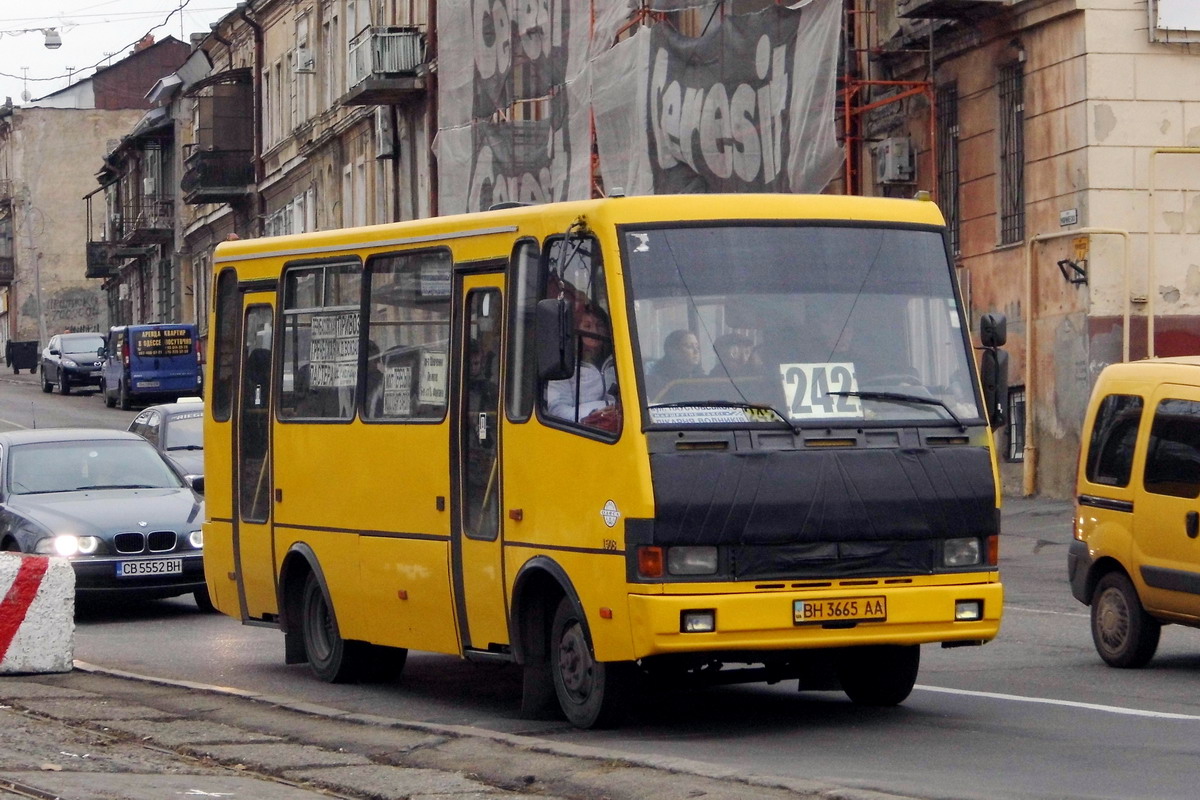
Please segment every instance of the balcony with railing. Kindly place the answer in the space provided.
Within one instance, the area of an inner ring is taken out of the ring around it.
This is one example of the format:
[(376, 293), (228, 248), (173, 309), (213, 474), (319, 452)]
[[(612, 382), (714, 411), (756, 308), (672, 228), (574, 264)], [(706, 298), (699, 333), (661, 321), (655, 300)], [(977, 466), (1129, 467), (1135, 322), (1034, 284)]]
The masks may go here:
[(252, 189), (254, 181), (253, 152), (249, 149), (208, 149), (192, 145), (186, 152), (184, 163), (185, 170), (181, 183), (184, 200), (188, 204), (223, 203), (246, 197)]
[(123, 205), (123, 229), (120, 233), (119, 239), (128, 245), (145, 245), (162, 243), (170, 240), (174, 234), (174, 202), (169, 196), (158, 194), (145, 195)]
[[(173, 225), (173, 221), (147, 216), (138, 223), (136, 215), (142, 204), (125, 204), (136, 214), (132, 221), (127, 220), (128, 212), (123, 211), (105, 215), (98, 226), (93, 225), (92, 201), (99, 189), (86, 197), (88, 231), (97, 231), (86, 244), (85, 277), (91, 279), (105, 279), (115, 276), (123, 265), (131, 259), (147, 257), (158, 249), (154, 244), (140, 244), (135, 241), (143, 237), (144, 232), (157, 230), (149, 226), (166, 224)], [(162, 211), (151, 206), (148, 211)], [(163, 239), (150, 237), (155, 242)]]
[(348, 73), (350, 89), (340, 101), (346, 105), (388, 105), (404, 103), (423, 96), (426, 86), (426, 42), (424, 32), (419, 28), (412, 26), (384, 26), (370, 28), (357, 35), (350, 43)]

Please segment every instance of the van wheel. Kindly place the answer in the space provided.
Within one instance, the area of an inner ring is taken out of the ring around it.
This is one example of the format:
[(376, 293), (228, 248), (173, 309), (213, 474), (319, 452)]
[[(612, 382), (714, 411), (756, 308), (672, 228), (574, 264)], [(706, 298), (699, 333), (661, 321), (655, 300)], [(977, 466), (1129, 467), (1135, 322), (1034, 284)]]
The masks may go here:
[(108, 391), (106, 383), (102, 381), (100, 385), (100, 390), (106, 407), (113, 408), (116, 406), (116, 397), (110, 394)]
[(912, 691), (919, 671), (920, 646), (879, 645), (847, 648), (837, 654), (835, 670), (844, 692), (856, 705), (875, 706), (895, 706), (904, 701)]
[(118, 385), (118, 402), (121, 409), (127, 411), (132, 409), (132, 402), (123, 382)]
[(1146, 613), (1129, 578), (1121, 572), (1110, 572), (1098, 582), (1091, 601), (1091, 632), (1097, 652), (1108, 665), (1119, 668), (1137, 668), (1145, 666), (1157, 651), (1162, 625)]
[(552, 626), (550, 662), (555, 689), (560, 706), (569, 722), (582, 729), (612, 727), (623, 719), (628, 709), (630, 692), (633, 676), (633, 664), (623, 662), (598, 662), (594, 658), (590, 641), (580, 614), (569, 599), (563, 598), (560, 602)]

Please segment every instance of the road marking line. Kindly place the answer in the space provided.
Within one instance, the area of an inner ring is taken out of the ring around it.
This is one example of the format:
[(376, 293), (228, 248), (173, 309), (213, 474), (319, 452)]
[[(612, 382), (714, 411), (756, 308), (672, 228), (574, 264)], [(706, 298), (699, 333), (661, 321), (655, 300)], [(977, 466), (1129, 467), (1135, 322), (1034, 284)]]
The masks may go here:
[(0, 424), (10, 425), (16, 428), (21, 429), (27, 429), (26, 426), (20, 424), (6, 419), (0, 418)]
[(36, 595), (49, 565), (49, 559), (44, 557), (21, 557), (21, 562), (12, 583), (0, 604), (0, 662), (2, 662)]
[(1037, 609), (1019, 606), (1005, 605), (1004, 611), (1017, 611), (1027, 613), (1055, 615), (1080, 618), (1090, 618), (1090, 614), (1077, 612), (1069, 612), (1041, 609)]
[(1165, 719), (1200, 721), (1200, 715), (1160, 712), (1065, 700), (1031, 697), (1007, 694), (918, 685), (914, 689), (931, 692), (949, 694), (1050, 705), (1062, 706), (1111, 713), (1121, 715)]

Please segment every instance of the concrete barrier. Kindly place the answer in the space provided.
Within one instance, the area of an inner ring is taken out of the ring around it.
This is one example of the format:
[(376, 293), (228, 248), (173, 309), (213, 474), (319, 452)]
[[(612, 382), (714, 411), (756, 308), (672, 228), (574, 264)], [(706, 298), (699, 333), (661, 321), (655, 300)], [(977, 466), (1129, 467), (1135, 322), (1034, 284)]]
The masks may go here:
[(3, 552), (0, 556), (0, 674), (70, 672), (73, 667), (74, 603), (75, 585), (74, 571), (69, 561), (62, 558)]

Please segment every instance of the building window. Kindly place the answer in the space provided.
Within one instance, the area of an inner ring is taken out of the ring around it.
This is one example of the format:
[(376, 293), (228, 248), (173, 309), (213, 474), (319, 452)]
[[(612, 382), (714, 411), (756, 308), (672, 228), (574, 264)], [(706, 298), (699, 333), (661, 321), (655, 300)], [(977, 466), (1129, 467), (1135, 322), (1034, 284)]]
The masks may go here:
[(938, 88), (936, 97), (937, 113), (938, 177), (938, 201), (947, 221), (952, 252), (956, 256), (960, 254), (960, 207), (958, 92), (955, 83)]
[(1008, 460), (1018, 462), (1024, 460), (1025, 437), (1025, 408), (1026, 398), (1024, 386), (1010, 387), (1008, 395), (1007, 408), (1008, 450), (1007, 456)]
[(1000, 184), (1001, 244), (1010, 244), (1022, 241), (1025, 235), (1024, 194), (1023, 65), (1018, 62), (1000, 68)]

